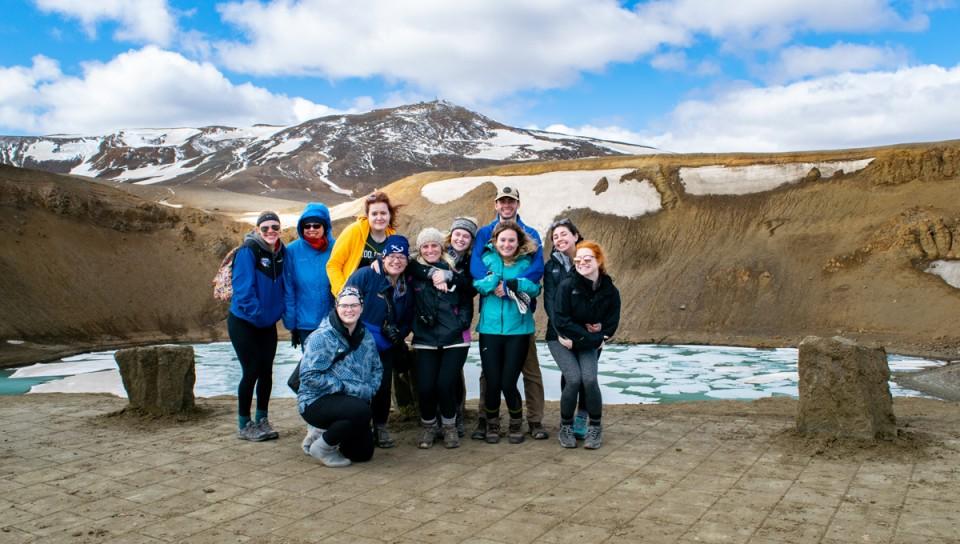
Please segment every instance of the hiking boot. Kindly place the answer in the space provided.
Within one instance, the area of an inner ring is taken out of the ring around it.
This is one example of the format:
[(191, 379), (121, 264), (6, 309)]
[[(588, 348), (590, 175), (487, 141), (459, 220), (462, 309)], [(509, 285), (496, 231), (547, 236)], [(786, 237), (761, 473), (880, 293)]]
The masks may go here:
[(374, 427), (374, 438), (376, 446), (382, 449), (387, 449), (395, 447), (396, 443), (391, 436), (385, 425), (379, 425)]
[(279, 433), (273, 429), (269, 422), (267, 418), (263, 418), (255, 424), (263, 434), (266, 437), (265, 440), (270, 440), (279, 438)]
[(536, 440), (541, 440), (546, 439), (550, 436), (547, 431), (543, 425), (539, 422), (528, 422), (529, 434)]
[(584, 444), (584, 449), (597, 449), (601, 447), (602, 443), (602, 428), (601, 424), (590, 424), (588, 427)]
[(352, 462), (343, 456), (338, 447), (327, 444), (321, 436), (313, 442), (309, 450), (310, 456), (316, 459), (328, 467), (332, 468), (349, 466)]
[(558, 435), (560, 445), (565, 448), (577, 448), (577, 440), (573, 426), (568, 424), (561, 424)]
[(463, 408), (459, 407), (456, 413), (456, 420), (455, 426), (458, 433), (458, 437), (461, 438), (465, 436), (465, 428), (464, 421)]
[(500, 421), (498, 417), (497, 419), (489, 419), (486, 421), (485, 436), (485, 441), (490, 444), (495, 444), (499, 442), (500, 438)]
[(485, 418), (478, 418), (477, 426), (471, 434), (471, 439), (476, 440), (485, 440), (487, 427)]
[(458, 448), (460, 445), (460, 435), (455, 423), (454, 425), (442, 425), (444, 447), (448, 449)]
[(427, 449), (431, 448), (435, 440), (438, 431), (436, 421), (428, 423), (421, 421), (422, 428), (417, 441), (418, 448), (423, 449)]
[(511, 418), (509, 423), (508, 432), (508, 441), (512, 444), (518, 444), (524, 442), (524, 434), (522, 428), (522, 418)]
[(307, 432), (305, 437), (302, 443), (302, 448), (306, 455), (310, 455), (310, 447), (325, 431), (325, 429), (320, 429), (308, 424), (307, 427)]
[(572, 431), (575, 437), (582, 440), (586, 437), (588, 422), (588, 415), (586, 411), (582, 410), (578, 410), (575, 416)]
[(247, 423), (245, 427), (238, 430), (237, 435), (238, 439), (256, 442), (265, 441), (269, 439), (261, 430), (260, 428), (251, 421)]

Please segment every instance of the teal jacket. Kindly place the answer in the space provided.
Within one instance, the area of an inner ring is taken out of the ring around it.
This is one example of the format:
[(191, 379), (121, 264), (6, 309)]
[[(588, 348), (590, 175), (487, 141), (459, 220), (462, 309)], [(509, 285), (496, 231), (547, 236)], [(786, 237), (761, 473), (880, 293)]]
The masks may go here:
[(521, 314), (515, 301), (511, 298), (495, 296), (494, 291), (503, 280), (517, 279), (517, 289), (535, 298), (541, 291), (540, 285), (522, 276), (534, 262), (532, 255), (522, 255), (510, 265), (505, 265), (501, 257), (492, 247), (488, 246), (490, 250), (483, 253), (482, 259), (489, 272), (486, 276), (474, 281), (474, 286), (481, 296), (480, 301), (480, 312), (477, 332), (483, 334), (510, 335), (526, 335), (533, 334), (535, 330), (534, 318), (531, 310)]

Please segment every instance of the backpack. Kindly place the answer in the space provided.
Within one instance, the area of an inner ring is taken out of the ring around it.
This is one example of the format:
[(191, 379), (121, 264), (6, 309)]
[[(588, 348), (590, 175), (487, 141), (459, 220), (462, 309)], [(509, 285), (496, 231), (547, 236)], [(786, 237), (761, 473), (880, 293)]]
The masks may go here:
[(230, 250), (223, 259), (212, 281), (213, 289), (213, 295), (215, 299), (224, 302), (229, 302), (233, 294), (232, 277), (232, 273), (235, 255), (240, 247), (237, 247)]

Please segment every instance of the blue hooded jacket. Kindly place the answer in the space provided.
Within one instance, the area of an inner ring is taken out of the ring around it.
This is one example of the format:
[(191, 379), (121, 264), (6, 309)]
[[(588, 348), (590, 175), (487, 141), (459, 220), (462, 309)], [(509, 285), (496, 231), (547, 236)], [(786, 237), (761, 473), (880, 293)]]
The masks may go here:
[(235, 255), (232, 272), (233, 295), (231, 299), (230, 312), (239, 318), (250, 323), (258, 328), (272, 327), (283, 317), (285, 301), (285, 275), (284, 270), (285, 248), (281, 243), (276, 253), (268, 248), (265, 241), (253, 232), (246, 236), (242, 245)]
[[(287, 286), (285, 299), (286, 307), (283, 317), (284, 326), (289, 330), (315, 330), (330, 312), (334, 302), (326, 270), (326, 266), (334, 243), (329, 212), (323, 203), (308, 203), (298, 222), (297, 229), (299, 238), (287, 246), (285, 269)], [(308, 218), (317, 218), (324, 226), (324, 235), (327, 240), (327, 248), (322, 252), (315, 249), (303, 239), (303, 225)]]

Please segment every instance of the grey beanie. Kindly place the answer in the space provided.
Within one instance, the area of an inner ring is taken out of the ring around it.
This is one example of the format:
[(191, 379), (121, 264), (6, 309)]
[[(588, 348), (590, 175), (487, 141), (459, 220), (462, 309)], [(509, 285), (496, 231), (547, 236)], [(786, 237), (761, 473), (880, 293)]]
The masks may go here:
[(454, 219), (450, 229), (452, 231), (456, 229), (464, 230), (470, 233), (472, 238), (475, 238), (478, 228), (476, 219), (469, 217), (458, 217)]

